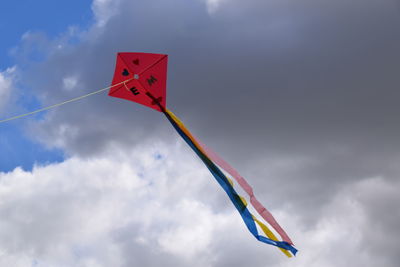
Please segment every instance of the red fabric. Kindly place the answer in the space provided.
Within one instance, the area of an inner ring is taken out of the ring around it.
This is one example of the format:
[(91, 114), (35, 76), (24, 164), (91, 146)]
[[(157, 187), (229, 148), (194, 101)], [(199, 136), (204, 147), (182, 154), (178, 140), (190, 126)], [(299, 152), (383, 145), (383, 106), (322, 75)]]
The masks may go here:
[(117, 56), (115, 71), (112, 83), (114, 85), (129, 80), (125, 83), (111, 88), (108, 95), (132, 101), (146, 106), (162, 112), (161, 108), (157, 105), (153, 99), (149, 98), (146, 94), (148, 91), (158, 101), (163, 108), (166, 108), (166, 93), (167, 71), (168, 56), (163, 54), (141, 53), (131, 53), (126, 52), (122, 53), (118, 53)]

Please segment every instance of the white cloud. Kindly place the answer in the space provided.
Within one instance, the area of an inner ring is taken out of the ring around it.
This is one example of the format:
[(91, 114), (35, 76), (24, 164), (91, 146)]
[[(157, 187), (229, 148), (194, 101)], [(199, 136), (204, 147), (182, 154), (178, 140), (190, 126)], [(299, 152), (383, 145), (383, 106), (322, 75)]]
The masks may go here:
[(10, 99), (13, 83), (13, 79), (15, 75), (16, 67), (11, 67), (13, 68), (8, 68), (4, 71), (0, 73), (0, 111), (2, 111), (6, 106), (6, 105)]
[(211, 14), (216, 12), (222, 3), (226, 1), (227, 0), (206, 0), (207, 8), (209, 13)]
[(181, 214), (180, 216), (173, 220), (173, 226), (168, 232), (164, 232), (159, 238), (158, 242), (165, 251), (178, 255), (189, 260), (196, 256), (196, 254), (206, 252), (211, 253), (208, 248), (211, 244), (215, 226), (224, 222), (223, 217), (222, 216), (218, 216), (211, 211), (210, 208), (203, 204), (198, 202), (198, 200), (191, 200), (183, 199), (174, 211), (175, 214)]
[(78, 77), (74, 76), (68, 76), (63, 79), (63, 85), (64, 89), (68, 91), (71, 90), (72, 90), (77, 86), (78, 82)]
[[(372, 228), (377, 236), (390, 238), (379, 226), (380, 222), (368, 213), (370, 202), (377, 203), (377, 199), (386, 199), (381, 194), (390, 194), (398, 204), (399, 197), (384, 178), (377, 178), (355, 183), (336, 194), (324, 208), (315, 225), (311, 227), (305, 224), (304, 213), (280, 209), (273, 212), (292, 236), (300, 251), (295, 259), (287, 259), (275, 248), (258, 242), (248, 233), (239, 216), (231, 205), (227, 210), (214, 200), (228, 203), (226, 198), (211, 176), (190, 151), (179, 145), (156, 143), (141, 146), (128, 153), (115, 149), (102, 156), (89, 159), (71, 158), (64, 162), (45, 166), (36, 166), (31, 173), (18, 168), (11, 172), (0, 174), (0, 266), (26, 266), (35, 262), (39, 266), (130, 266), (135, 265), (158, 266), (162, 263), (173, 266), (226, 266), (245, 262), (252, 266), (287, 266), (291, 265), (312, 267), (322, 266), (333, 267), (353, 265), (376, 266), (383, 262), (385, 257), (373, 252), (366, 242)], [(385, 248), (385, 242), (373, 245), (373, 249)], [(398, 241), (386, 239), (390, 241), (394, 247), (398, 246)], [(257, 188), (258, 191), (271, 190), (270, 188)]]
[[(1, 266), (14, 261), (13, 267), (26, 264), (27, 260), (37, 260), (41, 264), (53, 266), (121, 266), (121, 245), (113, 241), (118, 232), (125, 228), (128, 239), (138, 240), (135, 245), (144, 247), (149, 250), (153, 248), (178, 257), (185, 257), (185, 247), (189, 249), (189, 256), (195, 256), (207, 249), (210, 242), (214, 225), (218, 225), (218, 220), (213, 222), (213, 213), (208, 206), (200, 203), (192, 194), (199, 194), (201, 189), (208, 186), (209, 180), (202, 179), (205, 172), (193, 172), (199, 162), (189, 161), (189, 164), (182, 164), (182, 155), (179, 147), (167, 149), (163, 145), (139, 148), (128, 155), (115, 150), (109, 157), (86, 160), (72, 158), (62, 163), (45, 166), (36, 166), (32, 172), (26, 172), (18, 168), (12, 172), (0, 174), (0, 211), (1, 217), (0, 228)], [(181, 162), (179, 169), (174, 165), (177, 161)], [(133, 254), (134, 258), (142, 256)]]
[(92, 4), (92, 10), (95, 16), (96, 20), (96, 24), (98, 27), (102, 27), (106, 25), (110, 18), (111, 18), (118, 13), (118, 9), (120, 2), (120, 0), (94, 0)]

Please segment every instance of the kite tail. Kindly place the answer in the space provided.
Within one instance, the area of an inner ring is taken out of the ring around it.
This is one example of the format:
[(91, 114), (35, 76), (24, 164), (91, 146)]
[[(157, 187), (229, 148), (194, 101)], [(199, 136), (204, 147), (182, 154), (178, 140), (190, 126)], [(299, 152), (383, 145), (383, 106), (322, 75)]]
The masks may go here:
[[(294, 255), (297, 253), (297, 249), (292, 246), (288, 241), (279, 241), (276, 237), (268, 228), (268, 227), (254, 217), (247, 208), (247, 203), (243, 197), (239, 196), (233, 187), (229, 178), (227, 178), (223, 172), (218, 168), (206, 154), (200, 145), (197, 141), (173, 113), (168, 110), (163, 108), (163, 112), (169, 121), (178, 133), (194, 151), (200, 158), (227, 194), (234, 205), (240, 214), (249, 231), (250, 231), (257, 240), (280, 248), (288, 257), (292, 257), (288, 250)], [(256, 224), (257, 223), (266, 235), (267, 237), (259, 235)]]
[[(215, 164), (219, 166), (232, 176), (246, 193), (250, 196), (250, 202), (255, 209), (262, 218), (275, 229), (277, 233), (281, 236), (282, 240), (288, 243), (293, 245), (292, 241), (286, 233), (278, 223), (273, 216), (257, 199), (254, 194), (253, 189), (243, 177), (228, 163), (219, 156), (212, 150), (205, 145), (198, 139), (193, 136), (188, 135), (197, 142), (202, 149), (204, 154), (206, 154)], [(175, 116), (176, 121), (183, 125), (183, 123), (179, 121), (179, 119)]]

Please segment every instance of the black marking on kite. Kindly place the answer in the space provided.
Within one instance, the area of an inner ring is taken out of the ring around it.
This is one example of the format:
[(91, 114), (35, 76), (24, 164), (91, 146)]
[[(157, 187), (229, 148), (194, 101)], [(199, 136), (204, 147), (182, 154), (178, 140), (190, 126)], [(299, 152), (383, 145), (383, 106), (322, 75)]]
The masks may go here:
[(135, 88), (137, 87), (134, 87), (130, 88), (130, 90), (134, 95), (138, 95), (141, 93)]
[(123, 76), (128, 76), (130, 74), (128, 70), (124, 68), (123, 72), (122, 73)]
[(162, 97), (156, 98), (149, 92), (146, 92), (145, 94), (150, 97), (153, 101), (152, 103), (153, 105), (155, 104), (159, 107), (161, 111), (165, 113), (166, 112), (165, 108), (161, 105), (160, 101), (162, 101)]
[(153, 82), (154, 84), (157, 80), (152, 74), (149, 79), (147, 79), (148, 84), (151, 86), (153, 85)]
[(152, 102), (152, 105), (154, 105), (158, 104), (158, 106), (161, 102), (163, 98), (161, 97), (157, 97), (159, 98), (154, 98)]
[(134, 63), (132, 64), (139, 65), (139, 59), (136, 59), (132, 61)]

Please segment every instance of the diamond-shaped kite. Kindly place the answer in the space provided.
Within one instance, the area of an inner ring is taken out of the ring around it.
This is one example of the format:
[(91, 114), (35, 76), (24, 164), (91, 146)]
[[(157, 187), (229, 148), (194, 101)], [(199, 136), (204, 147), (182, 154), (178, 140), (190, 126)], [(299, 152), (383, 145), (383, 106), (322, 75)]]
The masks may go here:
[[(117, 58), (115, 72), (112, 83), (112, 87), (108, 94), (111, 96), (133, 101), (162, 112), (162, 107), (166, 108), (166, 92), (167, 70), (168, 56), (163, 54), (139, 53), (118, 53)], [(118, 86), (113, 86), (120, 83), (123, 83)], [(150, 93), (152, 97), (148, 97)]]
[[(214, 152), (208, 148), (192, 135), (180, 120), (170, 111), (166, 107), (166, 91), (167, 69), (168, 56), (163, 54), (141, 53), (128, 53), (118, 53), (117, 58), (115, 71), (109, 95), (139, 103), (163, 113), (167, 118), (178, 133), (196, 153), (207, 167), (226, 193), (240, 214), (249, 231), (260, 241), (278, 247), (289, 257), (291, 256), (290, 252), (295, 255), (297, 251), (293, 246), (289, 237), (276, 221), (268, 210), (258, 201), (254, 195), (253, 190), (244, 178), (234, 169)], [(233, 183), (220, 168), (229, 173), (249, 196), (252, 205), (265, 221), (271, 225), (281, 237), (282, 241), (278, 240), (274, 233), (270, 231), (266, 225), (251, 214), (247, 207), (247, 202), (244, 197), (238, 195), (233, 187)], [(257, 225), (262, 231), (266, 236), (259, 235)]]

